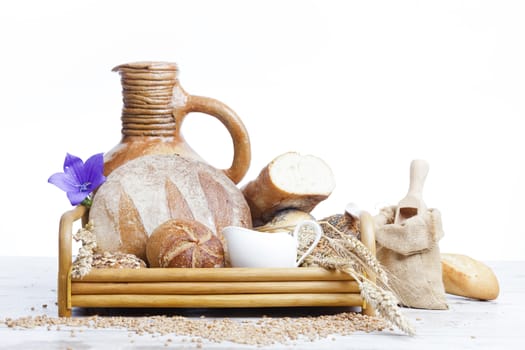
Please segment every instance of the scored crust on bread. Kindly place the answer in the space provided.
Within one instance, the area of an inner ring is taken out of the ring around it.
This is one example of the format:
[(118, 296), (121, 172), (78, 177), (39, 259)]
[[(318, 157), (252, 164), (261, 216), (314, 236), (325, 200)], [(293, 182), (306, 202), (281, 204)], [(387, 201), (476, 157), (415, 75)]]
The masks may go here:
[(156, 228), (150, 237), (146, 248), (147, 256), (150, 267), (200, 268), (209, 267), (224, 267), (224, 250), (221, 242), (208, 227), (196, 221), (178, 220), (169, 220)]
[(256, 179), (246, 184), (243, 188), (243, 192), (250, 208), (254, 225), (262, 225), (269, 221), (279, 211), (285, 209), (297, 209), (309, 213), (322, 201), (330, 195), (335, 187), (335, 179), (329, 166), (321, 159), (312, 155), (304, 155), (294, 152), (288, 152), (277, 157), (264, 167)]

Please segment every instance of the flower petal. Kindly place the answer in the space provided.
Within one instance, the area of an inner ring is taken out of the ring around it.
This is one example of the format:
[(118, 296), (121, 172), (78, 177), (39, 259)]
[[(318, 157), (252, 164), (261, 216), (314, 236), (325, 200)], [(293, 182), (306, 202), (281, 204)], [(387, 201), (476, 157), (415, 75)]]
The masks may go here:
[(83, 171), (84, 177), (84, 181), (90, 183), (90, 188), (92, 191), (99, 187), (105, 180), (105, 176), (103, 174), (104, 164), (103, 153), (99, 153), (92, 156), (86, 161), (84, 167)]
[(67, 192), (67, 196), (70, 202), (73, 206), (75, 206), (81, 203), (89, 194), (89, 193), (79, 191), (77, 188), (75, 191), (73, 191)]
[(64, 173), (66, 170), (66, 168), (70, 167), (72, 164), (80, 162), (82, 165), (83, 163), (82, 159), (78, 157), (68, 153), (66, 153), (66, 156), (63, 167)]
[(70, 176), (68, 174), (62, 173), (56, 173), (52, 175), (51, 175), (48, 180), (49, 183), (53, 184), (62, 190), (66, 192), (74, 191), (78, 191), (78, 187), (76, 185), (75, 179), (74, 179)]
[(78, 186), (86, 182), (83, 173), (84, 164), (82, 159), (71, 154), (67, 153), (64, 164), (64, 173), (72, 177), (75, 181)]

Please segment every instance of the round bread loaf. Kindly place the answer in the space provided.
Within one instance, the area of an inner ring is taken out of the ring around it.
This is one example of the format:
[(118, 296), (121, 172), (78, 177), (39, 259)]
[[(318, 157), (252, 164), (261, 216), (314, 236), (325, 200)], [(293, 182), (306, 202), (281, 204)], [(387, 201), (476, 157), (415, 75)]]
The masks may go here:
[(93, 203), (89, 213), (89, 218), (94, 224), (93, 232), (96, 236), (99, 251), (131, 253), (146, 261), (146, 246), (148, 238), (157, 227), (171, 219), (198, 221), (210, 229), (222, 242), (226, 246), (221, 232), (223, 227), (232, 225), (251, 228), (250, 210), (242, 193), (224, 173), (202, 162), (191, 160), (175, 155), (147, 155), (130, 161), (115, 169), (107, 178), (105, 183), (99, 187), (93, 199)]
[(172, 219), (159, 226), (152, 234), (148, 241), (146, 251), (147, 256), (150, 267), (198, 268), (211, 267), (224, 267), (224, 253), (222, 243), (213, 233), (209, 228), (200, 223), (195, 221), (177, 220)]

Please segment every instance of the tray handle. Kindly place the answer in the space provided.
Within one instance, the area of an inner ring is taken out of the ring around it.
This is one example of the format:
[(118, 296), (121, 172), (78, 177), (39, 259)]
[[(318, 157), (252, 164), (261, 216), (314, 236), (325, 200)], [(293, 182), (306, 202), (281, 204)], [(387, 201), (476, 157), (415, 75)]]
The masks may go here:
[(72, 230), (74, 222), (80, 219), (82, 220), (82, 227), (87, 223), (88, 215), (88, 209), (84, 206), (80, 205), (71, 210), (64, 213), (61, 217), (59, 225), (59, 249), (58, 253), (59, 257), (58, 266), (58, 280), (57, 293), (58, 313), (60, 317), (71, 317), (71, 307), (67, 305), (70, 298), (70, 291), (68, 288), (68, 281), (70, 278), (70, 274), (72, 263)]

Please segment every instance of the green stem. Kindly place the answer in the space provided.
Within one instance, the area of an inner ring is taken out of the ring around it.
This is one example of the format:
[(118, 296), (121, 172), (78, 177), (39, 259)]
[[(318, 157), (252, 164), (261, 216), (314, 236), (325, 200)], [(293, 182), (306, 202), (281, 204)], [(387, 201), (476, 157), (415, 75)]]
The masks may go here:
[(88, 208), (90, 208), (92, 204), (92, 199), (91, 195), (88, 195), (81, 203), (81, 205), (83, 205)]

